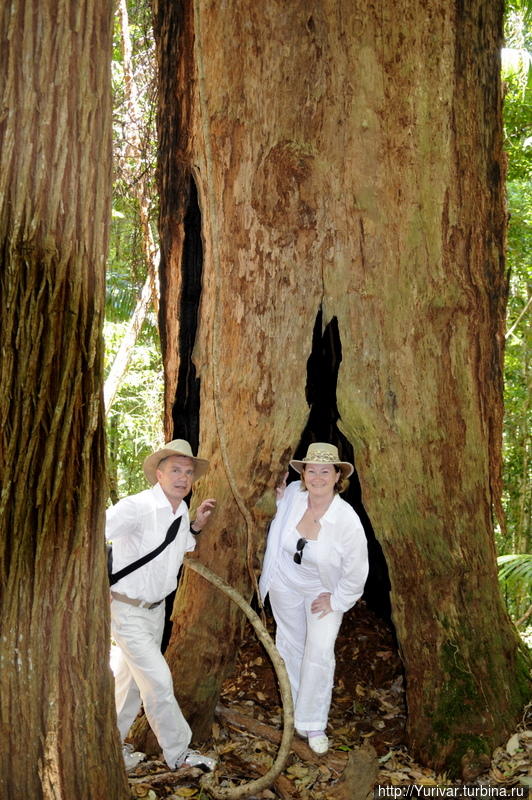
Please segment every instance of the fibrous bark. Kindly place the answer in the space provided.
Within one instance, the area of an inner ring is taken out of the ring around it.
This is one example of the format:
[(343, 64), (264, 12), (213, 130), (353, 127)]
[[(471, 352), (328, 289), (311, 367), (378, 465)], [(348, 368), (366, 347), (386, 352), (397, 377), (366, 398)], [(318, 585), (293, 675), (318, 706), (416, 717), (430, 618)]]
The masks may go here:
[(0, 381), (2, 388), (0, 403), (0, 787), (3, 797), (31, 800), (58, 798), (126, 798), (128, 794), (115, 718), (111, 673), (108, 665), (109, 615), (103, 537), (105, 463), (102, 392), (102, 323), (105, 261), (110, 210), (111, 103), (110, 99), (111, 3), (105, 0), (58, 3), (47, 0), (13, 0), (0, 10), (0, 95), (3, 111), (0, 122), (0, 288), (2, 299)]
[[(211, 468), (198, 487), (198, 497), (217, 496), (219, 510), (199, 546), (200, 558), (243, 592), (251, 594), (269, 517), (274, 512), (273, 489), (300, 438), (308, 413), (305, 388), (314, 321), (321, 307), (324, 327), (335, 316), (342, 348), (336, 400), (341, 431), (354, 451), (365, 507), (384, 551), (390, 575), (393, 618), (406, 673), (410, 742), (415, 755), (434, 766), (458, 769), (462, 758), (499, 744), (516, 720), (527, 692), (518, 641), (502, 604), (497, 583), (492, 513), (500, 508), (501, 401), (503, 328), (505, 306), (503, 170), (498, 52), (501, 44), (502, 2), (475, 0), (469, 4), (412, 0), (346, 3), (331, 1), (214, 4), (200, 0), (155, 2), (161, 77), (161, 218), (164, 351), (167, 373), (169, 419), (177, 374), (178, 300), (183, 278), (181, 256), (189, 174), (197, 183), (203, 235), (203, 280), (193, 361), (200, 381), (199, 428), (201, 456), (211, 459)], [(205, 734), (218, 689), (230, 661), (241, 621), (221, 598), (210, 596), (193, 576), (186, 576), (174, 610), (174, 634), (168, 652), (182, 701), (198, 734)], [(191, 669), (191, 652), (202, 654)]]

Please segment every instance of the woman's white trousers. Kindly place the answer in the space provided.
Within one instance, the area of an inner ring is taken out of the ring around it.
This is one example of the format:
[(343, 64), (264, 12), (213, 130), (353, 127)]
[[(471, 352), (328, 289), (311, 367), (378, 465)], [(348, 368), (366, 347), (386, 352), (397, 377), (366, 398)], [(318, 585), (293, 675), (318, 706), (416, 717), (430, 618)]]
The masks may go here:
[(140, 709), (142, 703), (147, 719), (162, 749), (165, 760), (171, 768), (175, 767), (187, 749), (191, 739), (191, 730), (183, 715), (175, 698), (171, 673), (160, 649), (165, 619), (165, 603), (153, 609), (146, 609), (111, 600), (111, 634), (119, 647), (113, 668), (115, 679), (115, 698), (119, 731), (123, 741)]
[(296, 730), (303, 732), (325, 730), (331, 701), (335, 664), (334, 646), (344, 612), (333, 611), (320, 619), (319, 613), (311, 613), (310, 606), (314, 597), (283, 589), (276, 583), (269, 591), (270, 602), (277, 626), (276, 637), (276, 646), (285, 662), (291, 686), (294, 705), (294, 719)]

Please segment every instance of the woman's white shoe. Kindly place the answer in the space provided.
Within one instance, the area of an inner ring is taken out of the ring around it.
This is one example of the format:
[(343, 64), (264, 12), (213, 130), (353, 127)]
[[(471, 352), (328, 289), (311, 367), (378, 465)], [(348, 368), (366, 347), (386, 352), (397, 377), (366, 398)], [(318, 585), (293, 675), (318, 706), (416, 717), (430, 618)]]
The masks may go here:
[(315, 736), (308, 736), (308, 745), (316, 754), (321, 755), (327, 753), (329, 746), (329, 742), (328, 737), (324, 734), (320, 734)]

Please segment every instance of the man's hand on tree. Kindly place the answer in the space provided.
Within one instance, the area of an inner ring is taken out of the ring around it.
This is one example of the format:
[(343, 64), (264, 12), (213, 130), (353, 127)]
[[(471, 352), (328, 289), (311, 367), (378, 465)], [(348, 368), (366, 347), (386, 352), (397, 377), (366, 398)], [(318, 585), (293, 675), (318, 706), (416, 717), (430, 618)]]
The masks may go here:
[(207, 523), (216, 505), (216, 501), (214, 498), (210, 498), (203, 501), (197, 509), (195, 518), (191, 526), (192, 533), (199, 533)]

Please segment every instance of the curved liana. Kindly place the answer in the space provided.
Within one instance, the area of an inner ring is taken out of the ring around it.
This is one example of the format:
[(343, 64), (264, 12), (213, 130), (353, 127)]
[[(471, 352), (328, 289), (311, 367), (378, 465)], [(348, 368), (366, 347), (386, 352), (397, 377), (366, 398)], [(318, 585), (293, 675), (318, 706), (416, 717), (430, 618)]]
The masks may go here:
[(283, 711), (283, 734), (277, 755), (271, 767), (264, 775), (257, 779), (237, 787), (220, 787), (216, 782), (215, 775), (204, 775), (201, 780), (201, 786), (213, 797), (222, 800), (235, 800), (249, 796), (270, 786), (278, 775), (283, 771), (290, 752), (291, 744), (294, 732), (294, 725), (293, 704), (289, 680), (285, 665), (266, 628), (260, 619), (240, 593), (196, 559), (186, 557), (184, 564), (207, 580), (231, 599), (244, 613), (250, 622), (271, 660), (275, 671), (279, 686)]

